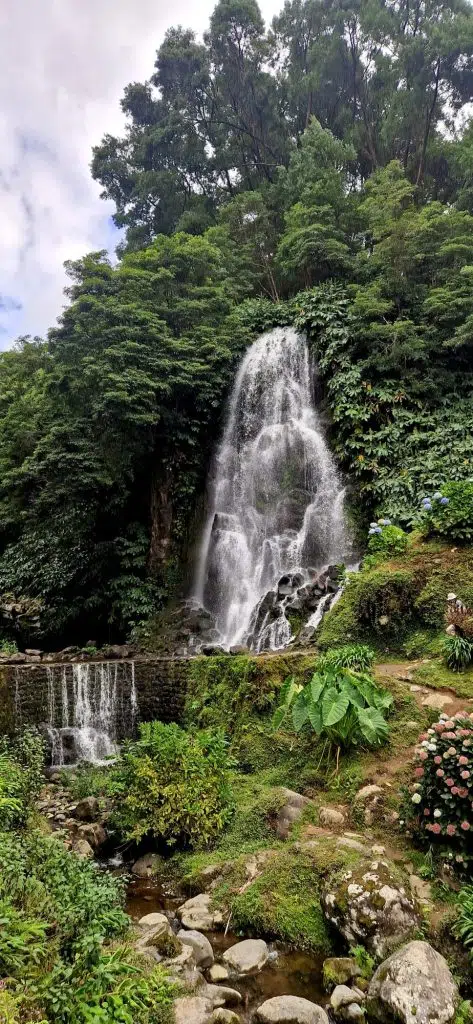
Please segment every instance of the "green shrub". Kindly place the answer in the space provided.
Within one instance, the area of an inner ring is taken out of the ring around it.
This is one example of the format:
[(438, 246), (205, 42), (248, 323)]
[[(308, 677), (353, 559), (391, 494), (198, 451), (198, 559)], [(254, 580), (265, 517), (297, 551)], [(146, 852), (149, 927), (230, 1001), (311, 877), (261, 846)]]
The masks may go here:
[(222, 831), (229, 814), (229, 760), (227, 746), (222, 732), (213, 729), (194, 733), (185, 731), (175, 724), (166, 725), (160, 721), (141, 724), (139, 739), (126, 747), (115, 773), (115, 792), (117, 799), (113, 820), (124, 838), (138, 840), (147, 835), (171, 845), (194, 846), (209, 844)]
[(408, 568), (394, 569), (381, 565), (367, 568), (358, 573), (349, 573), (344, 592), (334, 608), (324, 616), (318, 636), (318, 645), (323, 650), (365, 637), (367, 633), (374, 638), (397, 638), (404, 633), (415, 614), (414, 603), (418, 586), (414, 572)]
[(406, 549), (408, 542), (408, 535), (403, 529), (392, 524), (386, 519), (379, 519), (377, 524), (372, 524), (369, 531), (368, 551), (372, 554), (379, 555), (386, 558), (403, 553)]
[(389, 732), (384, 713), (392, 703), (392, 695), (377, 686), (370, 676), (347, 669), (315, 672), (307, 686), (297, 685), (293, 679), (288, 679), (281, 692), (282, 701), (274, 716), (273, 722), (277, 729), (291, 715), (293, 729), (298, 732), (305, 727), (310, 727), (317, 736), (326, 737), (331, 744), (347, 749), (360, 743), (375, 747), (387, 739)]
[(473, 642), (465, 637), (454, 635), (444, 637), (443, 645), (444, 655), (447, 666), (454, 671), (461, 671), (469, 667), (473, 660)]
[(473, 959), (473, 885), (463, 887), (458, 894), (457, 901), (457, 918), (453, 929), (455, 936), (461, 940), (463, 944), (470, 953), (471, 958)]
[(324, 671), (337, 670), (343, 668), (349, 668), (359, 671), (364, 671), (370, 668), (374, 661), (375, 657), (375, 652), (367, 645), (361, 643), (346, 645), (332, 649), (321, 656), (317, 665), (318, 671)]
[(422, 521), (424, 533), (428, 536), (440, 536), (456, 542), (470, 542), (473, 538), (473, 480), (451, 482), (447, 484), (431, 498), (423, 498), (422, 509)]
[(6, 737), (0, 737), (0, 829), (17, 828), (24, 825), (30, 809), (36, 798), (43, 782), (44, 745), (38, 731), (31, 729), (11, 740)]
[(450, 852), (453, 861), (462, 867), (468, 863), (473, 831), (473, 718), (464, 712), (456, 714), (451, 720), (445, 713), (426, 733), (421, 734), (413, 771), (414, 780), (409, 789), (409, 796), (406, 802), (406, 817), (412, 832), (425, 842), (434, 843)]

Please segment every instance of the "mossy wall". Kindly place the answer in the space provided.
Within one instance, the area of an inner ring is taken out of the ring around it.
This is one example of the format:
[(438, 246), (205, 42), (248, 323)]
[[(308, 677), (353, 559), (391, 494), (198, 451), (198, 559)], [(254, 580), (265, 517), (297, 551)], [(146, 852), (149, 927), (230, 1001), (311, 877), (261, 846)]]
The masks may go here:
[[(316, 657), (294, 652), (281, 655), (200, 657), (183, 659), (155, 658), (111, 663), (116, 667), (119, 689), (122, 681), (129, 680), (130, 669), (133, 663), (138, 706), (138, 718), (143, 721), (157, 719), (167, 722), (175, 721), (197, 726), (218, 725), (234, 727), (240, 717), (253, 709), (263, 713), (271, 708), (277, 689), (288, 675), (294, 674), (299, 678), (307, 677)], [(65, 672), (70, 700), (72, 696), (72, 668), (70, 663), (29, 664), (0, 666), (0, 732), (8, 732), (15, 728), (50, 721), (51, 698), (60, 707), (61, 676)], [(121, 716), (123, 736), (128, 735), (132, 719), (124, 705)]]

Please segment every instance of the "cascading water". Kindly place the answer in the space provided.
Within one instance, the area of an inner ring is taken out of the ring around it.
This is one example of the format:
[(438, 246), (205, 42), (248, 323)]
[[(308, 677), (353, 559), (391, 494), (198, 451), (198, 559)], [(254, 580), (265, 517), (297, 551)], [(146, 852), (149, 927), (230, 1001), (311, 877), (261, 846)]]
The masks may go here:
[(211, 507), (202, 545), (195, 591), (196, 598), (213, 614), (225, 648), (244, 642), (256, 650), (285, 647), (291, 637), (291, 627), (283, 606), (273, 613), (278, 584), (284, 574), (299, 574), (296, 582), (300, 586), (317, 575), (326, 563), (344, 561), (349, 546), (345, 528), (343, 509), (344, 491), (320, 426), (313, 399), (313, 387), (308, 348), (304, 336), (289, 328), (276, 328), (261, 336), (244, 355), (233, 389), (224, 436), (217, 453), (211, 486)]
[(134, 663), (121, 664), (105, 662), (49, 666), (47, 670), (47, 697), (48, 719), (46, 728), (51, 748), (51, 759), (53, 764), (58, 766), (79, 761), (99, 762), (114, 755), (119, 733), (132, 731), (137, 712)]

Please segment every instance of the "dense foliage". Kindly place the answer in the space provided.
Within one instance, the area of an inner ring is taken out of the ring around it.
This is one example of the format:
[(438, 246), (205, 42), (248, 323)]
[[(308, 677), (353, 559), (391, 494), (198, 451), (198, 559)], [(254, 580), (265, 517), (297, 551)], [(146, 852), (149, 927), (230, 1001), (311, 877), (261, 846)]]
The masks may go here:
[[(358, 744), (375, 746), (388, 739), (389, 729), (384, 715), (392, 703), (392, 695), (378, 686), (368, 673), (342, 667), (335, 659), (332, 664), (328, 658), (305, 686), (298, 684), (292, 679), (288, 679), (281, 690), (281, 703), (274, 716), (274, 726), (279, 729), (290, 715), (294, 730), (298, 733), (305, 727), (311, 728), (317, 736), (325, 739), (336, 748), (349, 748)], [(361, 652), (361, 660), (366, 660), (366, 649)], [(348, 660), (346, 649), (342, 662)]]
[(115, 222), (127, 230), (116, 267), (100, 252), (69, 264), (69, 303), (47, 340), (23, 339), (0, 357), (0, 623), (9, 638), (79, 639), (129, 633), (178, 590), (192, 543), (211, 449), (220, 428), (223, 403), (238, 358), (256, 331), (289, 321), (308, 331), (332, 414), (334, 449), (355, 483), (365, 522), (381, 514), (404, 526), (415, 520), (421, 497), (473, 476), (470, 436), (473, 240), (472, 132), (468, 105), (473, 92), (473, 12), (466, 0), (431, 0), (413, 5), (364, 0), (354, 9), (318, 0), (289, 0), (267, 31), (255, 0), (219, 0), (202, 41), (186, 28), (170, 28), (158, 51), (150, 82), (128, 84), (122, 104), (127, 121), (123, 138), (106, 135), (95, 151), (91, 170), (116, 208)]
[(228, 752), (223, 733), (209, 730), (194, 733), (186, 732), (177, 725), (156, 721), (141, 724), (139, 740), (128, 744), (113, 775), (113, 793), (117, 799), (114, 820), (120, 832), (126, 839), (139, 840), (146, 837), (171, 845), (206, 846), (219, 835), (229, 817), (230, 799), (228, 770), (229, 766)]
[(451, 720), (445, 713), (426, 733), (420, 735), (414, 774), (415, 779), (410, 788), (410, 796), (407, 802), (407, 816), (412, 831), (426, 843), (435, 843), (446, 850), (456, 866), (463, 867), (471, 860), (471, 834), (473, 830), (472, 800), (473, 786), (472, 760), (473, 724), (471, 716), (464, 712), (456, 714)]

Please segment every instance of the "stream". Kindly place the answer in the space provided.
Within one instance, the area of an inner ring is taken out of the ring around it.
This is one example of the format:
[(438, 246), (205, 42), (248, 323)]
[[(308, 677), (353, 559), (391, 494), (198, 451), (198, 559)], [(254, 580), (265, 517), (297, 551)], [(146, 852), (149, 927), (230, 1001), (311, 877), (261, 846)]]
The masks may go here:
[[(243, 1001), (235, 1010), (244, 1024), (250, 1024), (254, 1011), (266, 1000), (275, 996), (290, 995), (299, 996), (324, 1006), (329, 999), (322, 989), (322, 957), (300, 951), (295, 951), (278, 942), (268, 943), (271, 953), (269, 961), (258, 975), (236, 979), (232, 978), (226, 983), (241, 993)], [(173, 925), (178, 926), (174, 913), (185, 897), (166, 891), (157, 881), (141, 880), (131, 880), (128, 889), (126, 911), (135, 922), (146, 914), (154, 912), (166, 913)], [(223, 931), (206, 932), (214, 951), (215, 962), (219, 962), (223, 953), (243, 937), (230, 931), (225, 935)]]

